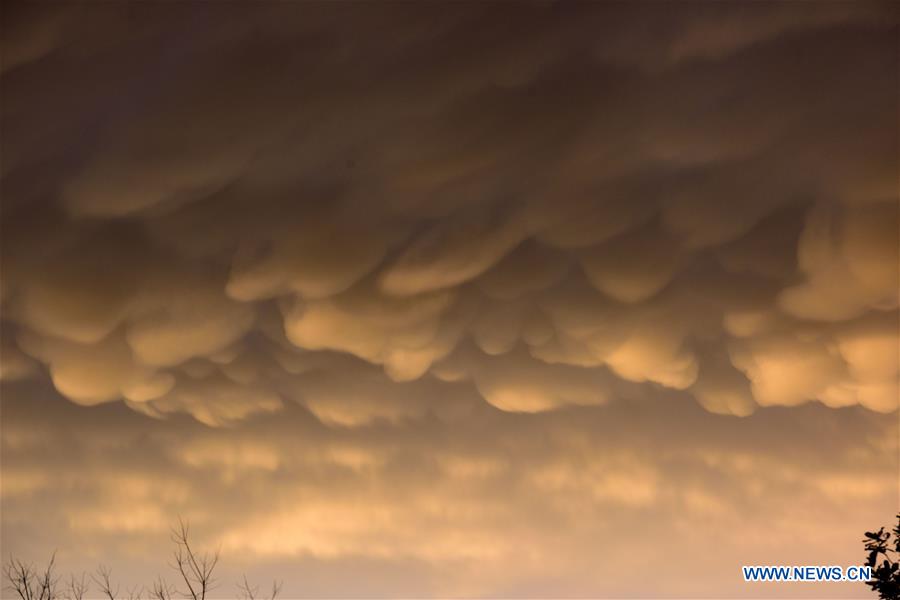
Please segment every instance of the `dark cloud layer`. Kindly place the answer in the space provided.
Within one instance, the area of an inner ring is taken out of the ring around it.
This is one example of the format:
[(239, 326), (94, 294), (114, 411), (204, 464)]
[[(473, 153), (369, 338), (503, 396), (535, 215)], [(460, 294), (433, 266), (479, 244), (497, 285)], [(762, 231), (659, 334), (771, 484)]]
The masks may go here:
[[(46, 365), (59, 392), (82, 404), (128, 399), (148, 412), (187, 411), (212, 424), (276, 406), (282, 361), (307, 361), (309, 352), (338, 351), (382, 367), (389, 379), (403, 383), (451, 370), (504, 410), (535, 410), (605, 401), (597, 376), (687, 390), (712, 411), (746, 415), (757, 406), (812, 401), (889, 411), (895, 408), (897, 326), (896, 81), (895, 29), (885, 6), (830, 3), (816, 9), (777, 5), (680, 8), (673, 23), (651, 6), (532, 5), (322, 6), (12, 7), (5, 65), (4, 301), (13, 377), (21, 373), (19, 351)], [(247, 342), (273, 305), (282, 316), (265, 349)], [(593, 391), (565, 393), (570, 371), (547, 364), (590, 369), (573, 377)], [(481, 359), (466, 350), (470, 341), (487, 356), (514, 354), (513, 361)], [(520, 394), (524, 372), (545, 382)], [(182, 384), (185, 369), (203, 374)]]
[[(692, 502), (732, 519), (755, 476), (762, 496), (778, 486), (780, 502), (801, 502), (789, 490), (804, 469), (817, 479), (802, 484), (839, 503), (850, 486), (881, 508), (890, 467), (851, 472), (868, 460), (851, 448), (859, 418), (878, 424), (885, 449), (894, 451), (900, 356), (896, 9), (889, 3), (300, 3), (8, 3), (3, 6), (1, 127), (3, 132), (0, 376), (9, 390), (48, 385), (77, 405), (120, 405), (161, 420), (153, 431), (192, 429), (196, 447), (158, 445), (179, 456), (179, 469), (222, 468), (249, 486), (246, 469), (299, 478), (302, 468), (283, 465), (284, 455), (314, 451), (281, 438), (264, 450), (258, 428), (291, 414), (356, 441), (337, 451), (353, 470), (373, 468), (383, 486), (406, 467), (388, 465), (368, 427), (393, 431), (409, 453), (423, 452), (423, 436), (438, 435), (431, 459), (485, 483), (470, 492), (487, 503), (472, 525), (487, 517), (506, 477), (572, 503), (567, 514), (597, 510), (592, 501), (668, 509)], [(437, 496), (418, 498), (408, 513), (345, 514), (324, 499), (342, 479), (322, 481), (320, 511), (283, 516), (303, 530), (321, 514), (346, 522), (346, 531), (314, 531), (306, 541), (255, 548), (247, 531), (222, 525), (217, 538), (236, 552), (372, 559), (473, 560), (476, 546), (508, 566), (517, 544), (551, 535), (553, 519), (525, 501), (498, 513), (492, 537), (465, 544), (430, 520)], [(151, 502), (140, 491), (169, 463), (149, 459), (131, 497), (114, 509), (69, 497), (67, 517), (109, 531), (140, 531), (197, 490), (179, 484)], [(668, 468), (633, 438), (592, 440), (584, 425), (559, 425), (577, 413), (592, 422), (611, 412), (630, 432), (671, 420), (677, 431), (658, 435), (719, 463)], [(822, 460), (845, 460), (844, 470), (793, 455), (817, 444), (822, 429), (793, 441), (783, 481), (766, 480), (776, 458), (754, 454), (769, 423), (803, 423), (809, 414), (816, 426), (838, 430), (845, 445), (827, 450)], [(533, 449), (533, 469), (511, 470), (498, 446), (471, 458), (459, 446), (471, 430), (514, 440), (526, 423), (549, 436), (585, 441), (584, 469), (572, 448)], [(40, 461), (61, 467), (50, 448), (12, 485), (4, 452), (4, 489), (40, 490)], [(472, 573), (438, 593), (523, 593)], [(23, 506), (4, 497), (4, 539), (24, 544)], [(587, 576), (588, 563), (573, 566), (571, 593), (627, 593)], [(435, 530), (434, 556), (406, 555), (414, 531)], [(720, 485), (689, 469), (725, 469), (754, 471)], [(17, 421), (4, 424), (4, 449), (30, 431)], [(590, 551), (590, 528), (558, 556)], [(536, 530), (511, 538), (512, 521), (534, 517)], [(688, 432), (711, 432), (709, 448), (687, 444)], [(561, 574), (537, 587), (567, 593)], [(101, 447), (82, 448), (107, 468)], [(245, 527), (276, 527), (257, 514)], [(414, 477), (407, 485), (424, 495), (427, 483)], [(352, 520), (383, 518), (383, 530)], [(399, 500), (370, 491), (385, 507)], [(3, 404), (30, 402), (24, 392)]]

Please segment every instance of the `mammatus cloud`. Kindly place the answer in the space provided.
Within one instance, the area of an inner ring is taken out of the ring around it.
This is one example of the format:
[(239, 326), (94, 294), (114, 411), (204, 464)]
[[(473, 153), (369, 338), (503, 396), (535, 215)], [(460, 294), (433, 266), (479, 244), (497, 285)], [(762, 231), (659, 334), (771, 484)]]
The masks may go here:
[[(610, 379), (687, 391), (711, 411), (747, 415), (756, 407), (817, 401), (890, 412), (895, 406), (898, 289), (895, 107), (893, 21), (880, 4), (818, 10), (763, 6), (745, 7), (740, 18), (718, 6), (688, 10), (639, 51), (613, 32), (653, 13), (641, 8), (530, 6), (502, 15), (487, 7), (443, 7), (441, 20), (424, 9), (248, 8), (239, 20), (199, 7), (145, 9), (139, 26), (122, 9), (18, 7), (9, 16), (27, 34), (5, 35), (5, 131), (3, 300), (8, 377), (23, 377), (26, 356), (43, 364), (59, 391), (79, 404), (126, 400), (152, 415), (185, 410), (212, 424), (280, 405), (289, 371), (282, 364), (323, 352), (316, 369), (334, 369), (328, 359), (341, 352), (382, 368), (397, 383), (448, 376), (469, 383), (502, 410), (540, 411), (605, 401)], [(388, 44), (368, 26), (390, 11), (398, 33)], [(212, 24), (205, 36), (177, 35), (189, 13)], [(218, 408), (225, 397), (246, 397), (240, 410)], [(263, 312), (281, 320), (264, 332), (257, 319)], [(255, 364), (235, 381), (233, 362)], [(887, 355), (876, 369), (862, 357)], [(67, 89), (63, 111), (53, 87)]]
[[(179, 514), (192, 521), (200, 544), (223, 548), (223, 581), (242, 570), (286, 580), (288, 597), (785, 596), (784, 588), (735, 585), (740, 564), (856, 564), (858, 537), (896, 511), (898, 369), (900, 365), (896, 9), (879, 2), (693, 3), (663, 8), (653, 3), (5, 3), (1, 20), (0, 389), (2, 393), (2, 545), (32, 561), (59, 547), (61, 562), (76, 570), (111, 560), (125, 581), (145, 581), (164, 566), (168, 523)], [(849, 587), (810, 587), (797, 593), (846, 597)]]

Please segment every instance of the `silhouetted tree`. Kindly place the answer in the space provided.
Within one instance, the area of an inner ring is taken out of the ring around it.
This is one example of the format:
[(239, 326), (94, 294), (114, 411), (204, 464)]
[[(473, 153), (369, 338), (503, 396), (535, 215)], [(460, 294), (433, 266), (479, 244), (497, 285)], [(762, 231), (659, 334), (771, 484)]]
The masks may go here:
[[(120, 593), (121, 586), (113, 582), (111, 569), (102, 565), (89, 577), (105, 600), (174, 600), (180, 597), (186, 600), (206, 600), (215, 583), (213, 574), (219, 560), (219, 552), (198, 552), (189, 540), (189, 525), (181, 519), (172, 530), (172, 540), (175, 545), (172, 567), (177, 573), (187, 589), (179, 590), (160, 576), (148, 587), (129, 588), (124, 595)], [(59, 578), (55, 573), (55, 552), (45, 568), (41, 570), (12, 556), (3, 566), (3, 574), (8, 584), (4, 587), (21, 600), (84, 600), (90, 587), (85, 573), (77, 580), (73, 574), (61, 591), (58, 585)], [(245, 575), (237, 585), (238, 597), (248, 600), (274, 600), (280, 592), (281, 584), (274, 581), (270, 593), (260, 595), (257, 587), (250, 586)]]
[(175, 596), (176, 592), (174, 586), (169, 584), (160, 576), (158, 576), (156, 581), (152, 585), (149, 594), (149, 600), (172, 600)]
[(219, 559), (219, 552), (198, 554), (194, 551), (189, 541), (189, 527), (183, 520), (179, 519), (179, 526), (172, 529), (172, 540), (176, 546), (174, 553), (175, 566), (187, 588), (184, 595), (192, 600), (205, 600), (208, 592), (214, 585), (213, 573)]
[(111, 569), (100, 564), (95, 574), (90, 577), (98, 587), (100, 592), (106, 600), (143, 600), (144, 594), (144, 587), (133, 587), (126, 590), (126, 595), (120, 595), (120, 585), (111, 583)]
[(269, 593), (264, 595), (260, 594), (257, 586), (250, 587), (245, 575), (242, 582), (238, 584), (239, 595), (238, 596), (239, 600), (275, 600), (280, 592), (281, 588), (281, 582), (273, 582), (272, 587)]
[[(878, 531), (866, 532), (864, 542), (867, 555), (866, 565), (872, 568), (872, 579), (866, 583), (871, 588), (884, 600), (900, 600), (900, 546), (900, 514), (897, 514), (898, 524), (892, 531), (886, 531), (882, 526)], [(882, 561), (879, 565), (879, 557), (883, 557)], [(893, 533), (893, 543), (890, 542)]]
[(21, 562), (12, 556), (4, 566), (4, 575), (7, 581), (6, 589), (11, 590), (23, 600), (56, 600), (60, 597), (57, 592), (58, 576), (54, 574), (55, 564), (55, 552), (43, 571), (39, 571), (33, 564)]
[(103, 565), (99, 565), (95, 574), (91, 574), (91, 578), (96, 585), (103, 596), (109, 600), (116, 600), (118, 595), (119, 587), (117, 584), (114, 588), (111, 582), (111, 570)]
[(66, 600), (84, 600), (86, 594), (90, 584), (86, 581), (86, 574), (82, 573), (80, 578), (76, 578), (73, 573), (69, 580), (64, 591), (63, 598)]

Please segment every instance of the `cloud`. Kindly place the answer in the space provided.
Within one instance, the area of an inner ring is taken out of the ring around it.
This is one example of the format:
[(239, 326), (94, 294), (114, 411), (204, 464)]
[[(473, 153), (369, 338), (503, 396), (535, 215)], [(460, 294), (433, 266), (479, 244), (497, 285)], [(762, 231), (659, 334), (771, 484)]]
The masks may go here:
[(252, 307), (232, 301), (224, 296), (220, 285), (214, 287), (202, 279), (174, 283), (174, 289), (167, 285), (148, 294), (150, 301), (142, 313), (126, 330), (126, 338), (137, 359), (144, 364), (156, 367), (175, 366), (197, 356), (208, 356), (226, 348), (249, 331), (253, 324), (254, 314)]
[(891, 310), (897, 308), (900, 285), (900, 264), (897, 260), (897, 250), (900, 246), (896, 202), (846, 209), (842, 211), (824, 209), (811, 213), (799, 243), (798, 252), (800, 267), (806, 276), (806, 281), (783, 291), (779, 299), (780, 305), (789, 313), (800, 317), (830, 321), (847, 320), (863, 314), (868, 310)]
[[(296, 406), (212, 428), (188, 419), (150, 420), (113, 404), (87, 409), (71, 406), (43, 381), (4, 383), (2, 542), (24, 557), (40, 557), (56, 548), (62, 569), (89, 569), (101, 558), (127, 586), (147, 579), (147, 572), (165, 572), (169, 517), (179, 514), (190, 520), (197, 548), (222, 548), (221, 595), (244, 569), (251, 580), (293, 564), (292, 573), (317, 573), (316, 577), (285, 577), (285, 593), (298, 597), (327, 595), (353, 589), (345, 570), (360, 560), (377, 563), (363, 570), (372, 595), (386, 595), (401, 584), (387, 574), (400, 567), (409, 593), (420, 596), (526, 594), (607, 595), (633, 589), (634, 574), (646, 570), (645, 541), (651, 535), (672, 564), (657, 571), (652, 588), (698, 595), (710, 585), (729, 591), (741, 563), (767, 557), (789, 563), (796, 554), (789, 544), (800, 544), (812, 562), (849, 564), (859, 556), (857, 540), (873, 515), (887, 520), (896, 508), (897, 419), (855, 407), (835, 409), (819, 405), (762, 411), (740, 419), (704, 411), (685, 393), (533, 414), (500, 411), (478, 403), (454, 421), (418, 416), (356, 424), (323, 423)], [(331, 385), (352, 415), (419, 405), (415, 398), (429, 397), (436, 406), (478, 398), (469, 388), (457, 386), (438, 392), (421, 381), (400, 398), (396, 386), (371, 367), (327, 385), (321, 374), (301, 387), (316, 399)], [(560, 367), (577, 398), (594, 386), (595, 371)], [(539, 374), (527, 386), (555, 393), (562, 388)], [(702, 582), (690, 578), (699, 556), (714, 575)], [(338, 404), (323, 397), (321, 407), (333, 410)]]
[(99, 342), (112, 333), (128, 315), (139, 290), (140, 282), (139, 271), (146, 268), (148, 262), (120, 232), (101, 231), (99, 235), (78, 237), (59, 248), (53, 248), (39, 263), (26, 271), (15, 287), (17, 297), (11, 307), (21, 323), (36, 332), (86, 344)]
[(454, 299), (451, 292), (439, 292), (414, 298), (394, 298), (377, 294), (351, 293), (339, 298), (295, 304), (285, 311), (285, 332), (288, 339), (298, 347), (310, 350), (334, 350), (347, 352), (370, 362), (383, 365), (390, 376), (399, 381), (419, 378), (426, 372), (434, 360), (443, 356), (453, 347), (454, 334), (442, 328), (442, 315)]
[(253, 386), (243, 385), (220, 375), (212, 375), (198, 379), (179, 381), (157, 397), (141, 398), (132, 389), (129, 398), (132, 407), (151, 416), (161, 416), (175, 412), (188, 412), (200, 422), (212, 427), (232, 424), (246, 418), (251, 414), (276, 412), (283, 406), (279, 396), (272, 392)]
[(123, 396), (127, 388), (146, 385), (144, 380), (153, 373), (136, 364), (126, 343), (120, 336), (107, 339), (100, 343), (87, 345), (64, 340), (43, 338), (26, 332), (19, 337), (19, 343), (27, 353), (47, 364), (50, 377), (57, 389), (75, 402), (88, 405), (117, 400)]
[(793, 405), (815, 398), (830, 406), (844, 406), (858, 404), (877, 411), (889, 412), (896, 409), (896, 393), (898, 366), (900, 362), (900, 345), (896, 331), (885, 326), (894, 320), (881, 316), (839, 328), (828, 335), (806, 331), (798, 331), (789, 335), (771, 335), (732, 344), (731, 362), (748, 376), (752, 385), (754, 398), (762, 405)]
[(485, 272), (524, 239), (526, 234), (524, 225), (518, 221), (522, 218), (514, 214), (483, 214), (479, 211), (474, 214), (463, 213), (458, 217), (453, 217), (427, 229), (412, 240), (407, 248), (380, 276), (380, 288), (389, 294), (408, 295), (432, 291), (461, 284)]
[(502, 410), (528, 413), (545, 411), (564, 406), (599, 405), (606, 403), (610, 395), (609, 374), (603, 371), (566, 365), (537, 363), (529, 356), (520, 352), (475, 365), (474, 382), (478, 390), (488, 403)]
[(582, 259), (582, 266), (589, 281), (600, 291), (621, 302), (636, 303), (651, 298), (673, 279), (682, 262), (680, 246), (665, 236), (652, 231), (639, 231), (627, 237), (620, 237), (604, 244), (593, 247)]
[(256, 242), (249, 240), (236, 254), (226, 290), (229, 296), (242, 301), (253, 301), (293, 293), (304, 299), (325, 299), (345, 291), (371, 271), (380, 263), (386, 251), (385, 235), (361, 224), (342, 224), (340, 215), (331, 215), (327, 218), (311, 216), (294, 227), (278, 230), (275, 239)]
[[(169, 521), (178, 514), (192, 522), (198, 546), (223, 548), (222, 586), (246, 569), (252, 579), (285, 578), (289, 597), (622, 597), (636, 594), (696, 597), (741, 595), (735, 576), (741, 564), (854, 564), (860, 532), (889, 520), (896, 510), (898, 357), (897, 65), (895, 12), (881, 3), (692, 3), (664, 10), (653, 4), (533, 2), (506, 6), (488, 3), (30, 4), (3, 6), (0, 118), (3, 151), (0, 259), (0, 393), (3, 399), (0, 543), (29, 561), (59, 549), (59, 563), (76, 571), (109, 562), (127, 585), (164, 571)], [(810, 587), (814, 596), (846, 595), (848, 587)], [(647, 540), (662, 557), (647, 578)], [(753, 595), (784, 597), (784, 588), (762, 586)]]
[(27, 378), (33, 375), (36, 375), (38, 371), (36, 363), (21, 351), (9, 337), (5, 337), (0, 342), (0, 381), (13, 381)]
[[(871, 358), (886, 354), (897, 326), (896, 91), (893, 17), (881, 5), (688, 7), (669, 15), (646, 7), (537, 5), (502, 11), (490, 6), (358, 8), (295, 6), (195, 11), (202, 35), (178, 7), (140, 7), (137, 22), (121, 7), (17, 9), (12, 16), (30, 34), (3, 35), (11, 61), (4, 64), (4, 222), (2, 278), (4, 378), (34, 373), (78, 404), (121, 401), (156, 417), (185, 411), (210, 425), (226, 425), (297, 402), (326, 422), (361, 428), (379, 420), (425, 419), (436, 408), (424, 397), (444, 384), (465, 387), (485, 404), (504, 411), (546, 413), (659, 391), (683, 391), (712, 412), (748, 416), (759, 407), (810, 402), (893, 411), (894, 371)], [(398, 401), (372, 402), (360, 384), (339, 380), (351, 372)], [(390, 23), (391, 38), (374, 33)]]

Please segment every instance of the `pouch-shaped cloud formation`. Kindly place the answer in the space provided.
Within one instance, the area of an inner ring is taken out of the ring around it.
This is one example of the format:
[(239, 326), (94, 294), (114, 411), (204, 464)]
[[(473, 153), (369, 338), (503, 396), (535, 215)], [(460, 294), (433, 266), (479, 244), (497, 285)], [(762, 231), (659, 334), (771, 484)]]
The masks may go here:
[(351, 426), (377, 419), (408, 419), (442, 410), (429, 395), (443, 381), (468, 385), (498, 410), (536, 412), (642, 396), (662, 388), (685, 391), (709, 411), (747, 416), (758, 407), (818, 402), (890, 412), (898, 406), (898, 258), (896, 12), (880, 3), (750, 4), (736, 12), (718, 3), (683, 6), (676, 16), (641, 5), (538, 3), (533, 4), (341, 5), (278, 3), (266, 5), (22, 5), (11, 8), (4, 28), (1, 123), (4, 134), (2, 268), (3, 378), (49, 377), (59, 392), (80, 405), (120, 400), (152, 416), (185, 411), (209, 425), (226, 424), (297, 401), (325, 421)]

